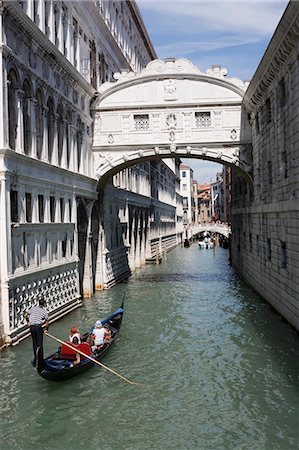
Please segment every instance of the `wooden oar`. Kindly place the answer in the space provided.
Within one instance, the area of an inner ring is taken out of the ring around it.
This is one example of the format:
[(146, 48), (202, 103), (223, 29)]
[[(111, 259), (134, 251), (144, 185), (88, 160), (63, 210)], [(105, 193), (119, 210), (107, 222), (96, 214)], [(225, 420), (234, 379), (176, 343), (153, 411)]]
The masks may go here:
[(122, 379), (128, 383), (134, 385), (142, 385), (142, 384), (131, 381), (116, 372), (107, 366), (88, 355), (77, 348), (76, 348), (69, 344), (50, 334), (49, 332), (45, 331), (45, 335), (68, 347), (73, 350), (74, 350), (78, 353), (87, 358), (96, 364), (104, 368)]

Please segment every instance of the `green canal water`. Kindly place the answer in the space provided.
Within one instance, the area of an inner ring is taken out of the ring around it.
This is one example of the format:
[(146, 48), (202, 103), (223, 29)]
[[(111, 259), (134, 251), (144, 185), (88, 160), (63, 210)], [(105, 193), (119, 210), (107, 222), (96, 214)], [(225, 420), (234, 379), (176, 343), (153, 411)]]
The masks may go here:
[[(143, 386), (130, 385), (103, 369), (96, 367), (69, 382), (60, 383), (48, 382), (39, 377), (31, 366), (31, 340), (27, 339), (17, 346), (1, 352), (1, 389), (0, 396), (1, 418), (1, 450), (19, 449), (56, 450), (288, 450), (299, 449), (299, 335), (257, 295), (240, 281), (228, 263), (227, 250), (200, 250), (195, 243), (189, 248), (177, 248), (168, 255), (168, 261), (158, 266), (148, 266), (135, 272), (129, 281), (84, 302), (84, 306), (52, 325), (49, 332), (64, 340), (71, 326), (77, 323), (82, 331), (89, 328), (93, 321), (104, 317), (119, 306), (124, 292), (126, 296), (124, 321), (118, 339), (102, 362), (132, 381), (141, 382)], [(45, 354), (56, 349), (56, 343), (45, 337)]]

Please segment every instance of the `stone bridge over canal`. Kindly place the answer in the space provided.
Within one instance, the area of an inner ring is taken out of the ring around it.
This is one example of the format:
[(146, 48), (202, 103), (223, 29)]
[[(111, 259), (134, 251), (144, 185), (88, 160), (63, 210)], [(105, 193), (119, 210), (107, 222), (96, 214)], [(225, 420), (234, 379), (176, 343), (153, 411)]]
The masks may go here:
[(187, 59), (170, 60), (152, 60), (140, 74), (132, 73), (115, 74), (116, 82), (105, 83), (101, 86), (98, 97), (93, 106), (94, 120), (94, 133), (93, 148), (95, 163), (95, 172), (101, 183), (112, 175), (125, 168), (146, 160), (166, 158), (197, 158), (231, 166), (240, 172), (247, 180), (251, 180), (252, 159), (251, 150), (251, 134), (248, 116), (241, 106), (247, 84), (236, 78), (227, 78), (227, 70), (215, 65), (205, 73), (201, 72)]

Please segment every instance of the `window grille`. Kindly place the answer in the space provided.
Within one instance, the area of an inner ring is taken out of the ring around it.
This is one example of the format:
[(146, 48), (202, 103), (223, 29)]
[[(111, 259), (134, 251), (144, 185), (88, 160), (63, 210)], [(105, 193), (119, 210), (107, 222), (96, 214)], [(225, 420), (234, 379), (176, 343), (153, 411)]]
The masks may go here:
[(149, 130), (149, 115), (144, 114), (146, 115), (134, 115), (135, 130), (142, 131)]
[(203, 128), (210, 127), (211, 125), (211, 116), (210, 112), (195, 112), (195, 114), (196, 126), (199, 128)]

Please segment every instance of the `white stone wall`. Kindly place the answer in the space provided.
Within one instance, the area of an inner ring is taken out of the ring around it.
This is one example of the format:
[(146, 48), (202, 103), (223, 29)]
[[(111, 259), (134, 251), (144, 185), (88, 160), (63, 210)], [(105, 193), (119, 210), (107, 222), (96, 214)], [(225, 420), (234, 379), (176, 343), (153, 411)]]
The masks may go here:
[(288, 7), (247, 91), (244, 100), (244, 105), (251, 114), (252, 122), (253, 152), (253, 169), (254, 189), (252, 193), (234, 173), (234, 188), (232, 255), (234, 265), (249, 284), (257, 291), (299, 331), (299, 151), (299, 46), (299, 2), (291, 2)]

